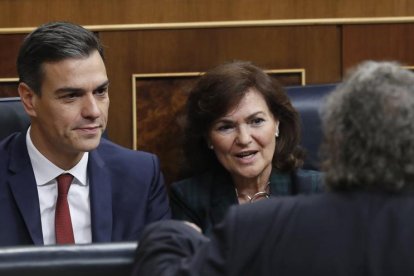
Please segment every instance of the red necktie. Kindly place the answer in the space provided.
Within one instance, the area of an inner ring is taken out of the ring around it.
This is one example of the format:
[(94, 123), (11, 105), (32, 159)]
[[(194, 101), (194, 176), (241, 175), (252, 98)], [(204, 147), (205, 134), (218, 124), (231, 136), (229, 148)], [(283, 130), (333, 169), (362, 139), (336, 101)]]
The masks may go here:
[(67, 199), (68, 193), (73, 177), (71, 174), (62, 174), (57, 177), (58, 187), (58, 194), (55, 213), (55, 228), (56, 244), (69, 244), (74, 243), (74, 236), (73, 232), (68, 201)]

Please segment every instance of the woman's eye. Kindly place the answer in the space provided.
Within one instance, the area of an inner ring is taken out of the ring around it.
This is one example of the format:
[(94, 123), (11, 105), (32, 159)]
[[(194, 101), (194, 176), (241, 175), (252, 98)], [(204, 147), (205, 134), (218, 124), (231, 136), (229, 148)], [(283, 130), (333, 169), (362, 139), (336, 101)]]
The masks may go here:
[(265, 122), (265, 120), (261, 118), (256, 118), (252, 120), (251, 123), (251, 124), (255, 126), (260, 125), (264, 122)]
[(227, 132), (233, 129), (234, 127), (231, 125), (220, 125), (222, 126), (218, 126), (217, 129), (218, 131), (223, 132)]

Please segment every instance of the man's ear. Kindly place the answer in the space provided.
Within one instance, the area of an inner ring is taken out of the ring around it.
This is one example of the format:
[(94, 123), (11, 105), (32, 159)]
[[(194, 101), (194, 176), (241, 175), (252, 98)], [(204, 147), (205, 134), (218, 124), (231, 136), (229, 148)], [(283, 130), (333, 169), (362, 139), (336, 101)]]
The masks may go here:
[(36, 117), (35, 103), (34, 103), (36, 99), (35, 99), (37, 95), (35, 93), (26, 83), (22, 82), (20, 82), (18, 86), (18, 92), (21, 99), (21, 101), (27, 114), (31, 117)]

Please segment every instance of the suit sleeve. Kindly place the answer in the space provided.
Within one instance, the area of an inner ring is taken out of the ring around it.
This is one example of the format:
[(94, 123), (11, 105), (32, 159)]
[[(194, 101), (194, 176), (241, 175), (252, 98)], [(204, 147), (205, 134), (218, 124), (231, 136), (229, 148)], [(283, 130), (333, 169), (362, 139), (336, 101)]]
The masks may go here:
[(212, 237), (208, 239), (189, 226), (179, 221), (164, 221), (153, 224), (146, 228), (138, 246), (136, 264), (134, 272), (134, 276), (143, 275), (164, 276), (177, 275), (199, 276), (238, 275), (264, 275), (263, 271), (275, 271), (275, 261), (283, 259), (283, 253), (279, 248), (283, 231), (288, 232), (285, 228), (294, 211), (295, 201), (277, 200), (270, 199), (249, 205), (235, 206), (231, 207), (225, 219), (215, 228)]
[(148, 275), (159, 276), (176, 275), (181, 271), (189, 270), (191, 266), (191, 261), (195, 253), (208, 242), (207, 238), (197, 232), (196, 230), (180, 221), (168, 220), (166, 221), (156, 222), (146, 227), (140, 239), (136, 256), (135, 266), (133, 275)]
[(151, 182), (150, 193), (148, 201), (147, 216), (147, 222), (152, 222), (164, 219), (169, 219), (171, 216), (171, 214), (167, 195), (163, 176), (159, 166), (159, 162), (158, 158), (154, 155), (152, 155), (153, 170), (154, 172), (153, 177)]
[(231, 237), (232, 227), (222, 225), (216, 230), (215, 234), (210, 240), (191, 227), (180, 221), (167, 220), (151, 224), (145, 229), (138, 246), (135, 265), (133, 275), (137, 276), (140, 275), (165, 276), (176, 275), (192, 275), (203, 276), (228, 275), (227, 264), (229, 253), (229, 248), (227, 245)]

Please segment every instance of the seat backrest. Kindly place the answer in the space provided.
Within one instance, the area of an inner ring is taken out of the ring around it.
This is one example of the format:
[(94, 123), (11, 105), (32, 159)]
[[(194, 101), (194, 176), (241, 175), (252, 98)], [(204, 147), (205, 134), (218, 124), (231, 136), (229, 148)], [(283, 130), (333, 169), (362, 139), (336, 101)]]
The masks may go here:
[(300, 114), (301, 120), (301, 144), (307, 152), (307, 156), (303, 168), (306, 169), (320, 170), (319, 148), (322, 141), (322, 133), (320, 115), (320, 110), (324, 102), (324, 98), (332, 91), (333, 91), (337, 84), (324, 84), (322, 85), (312, 85), (289, 87), (286, 88), (287, 93), (292, 102), (293, 105)]
[(0, 140), (1, 140), (9, 135), (14, 132), (19, 132), (23, 131), (28, 127), (30, 123), (30, 119), (24, 109), (19, 97), (9, 97), (7, 98), (0, 98)]
[(73, 276), (85, 276), (89, 275), (104, 276), (130, 275), (132, 270), (137, 242), (123, 242), (119, 243), (72, 245), (24, 246), (6, 247), (0, 248), (0, 275), (18, 276), (22, 275), (41, 276)]

